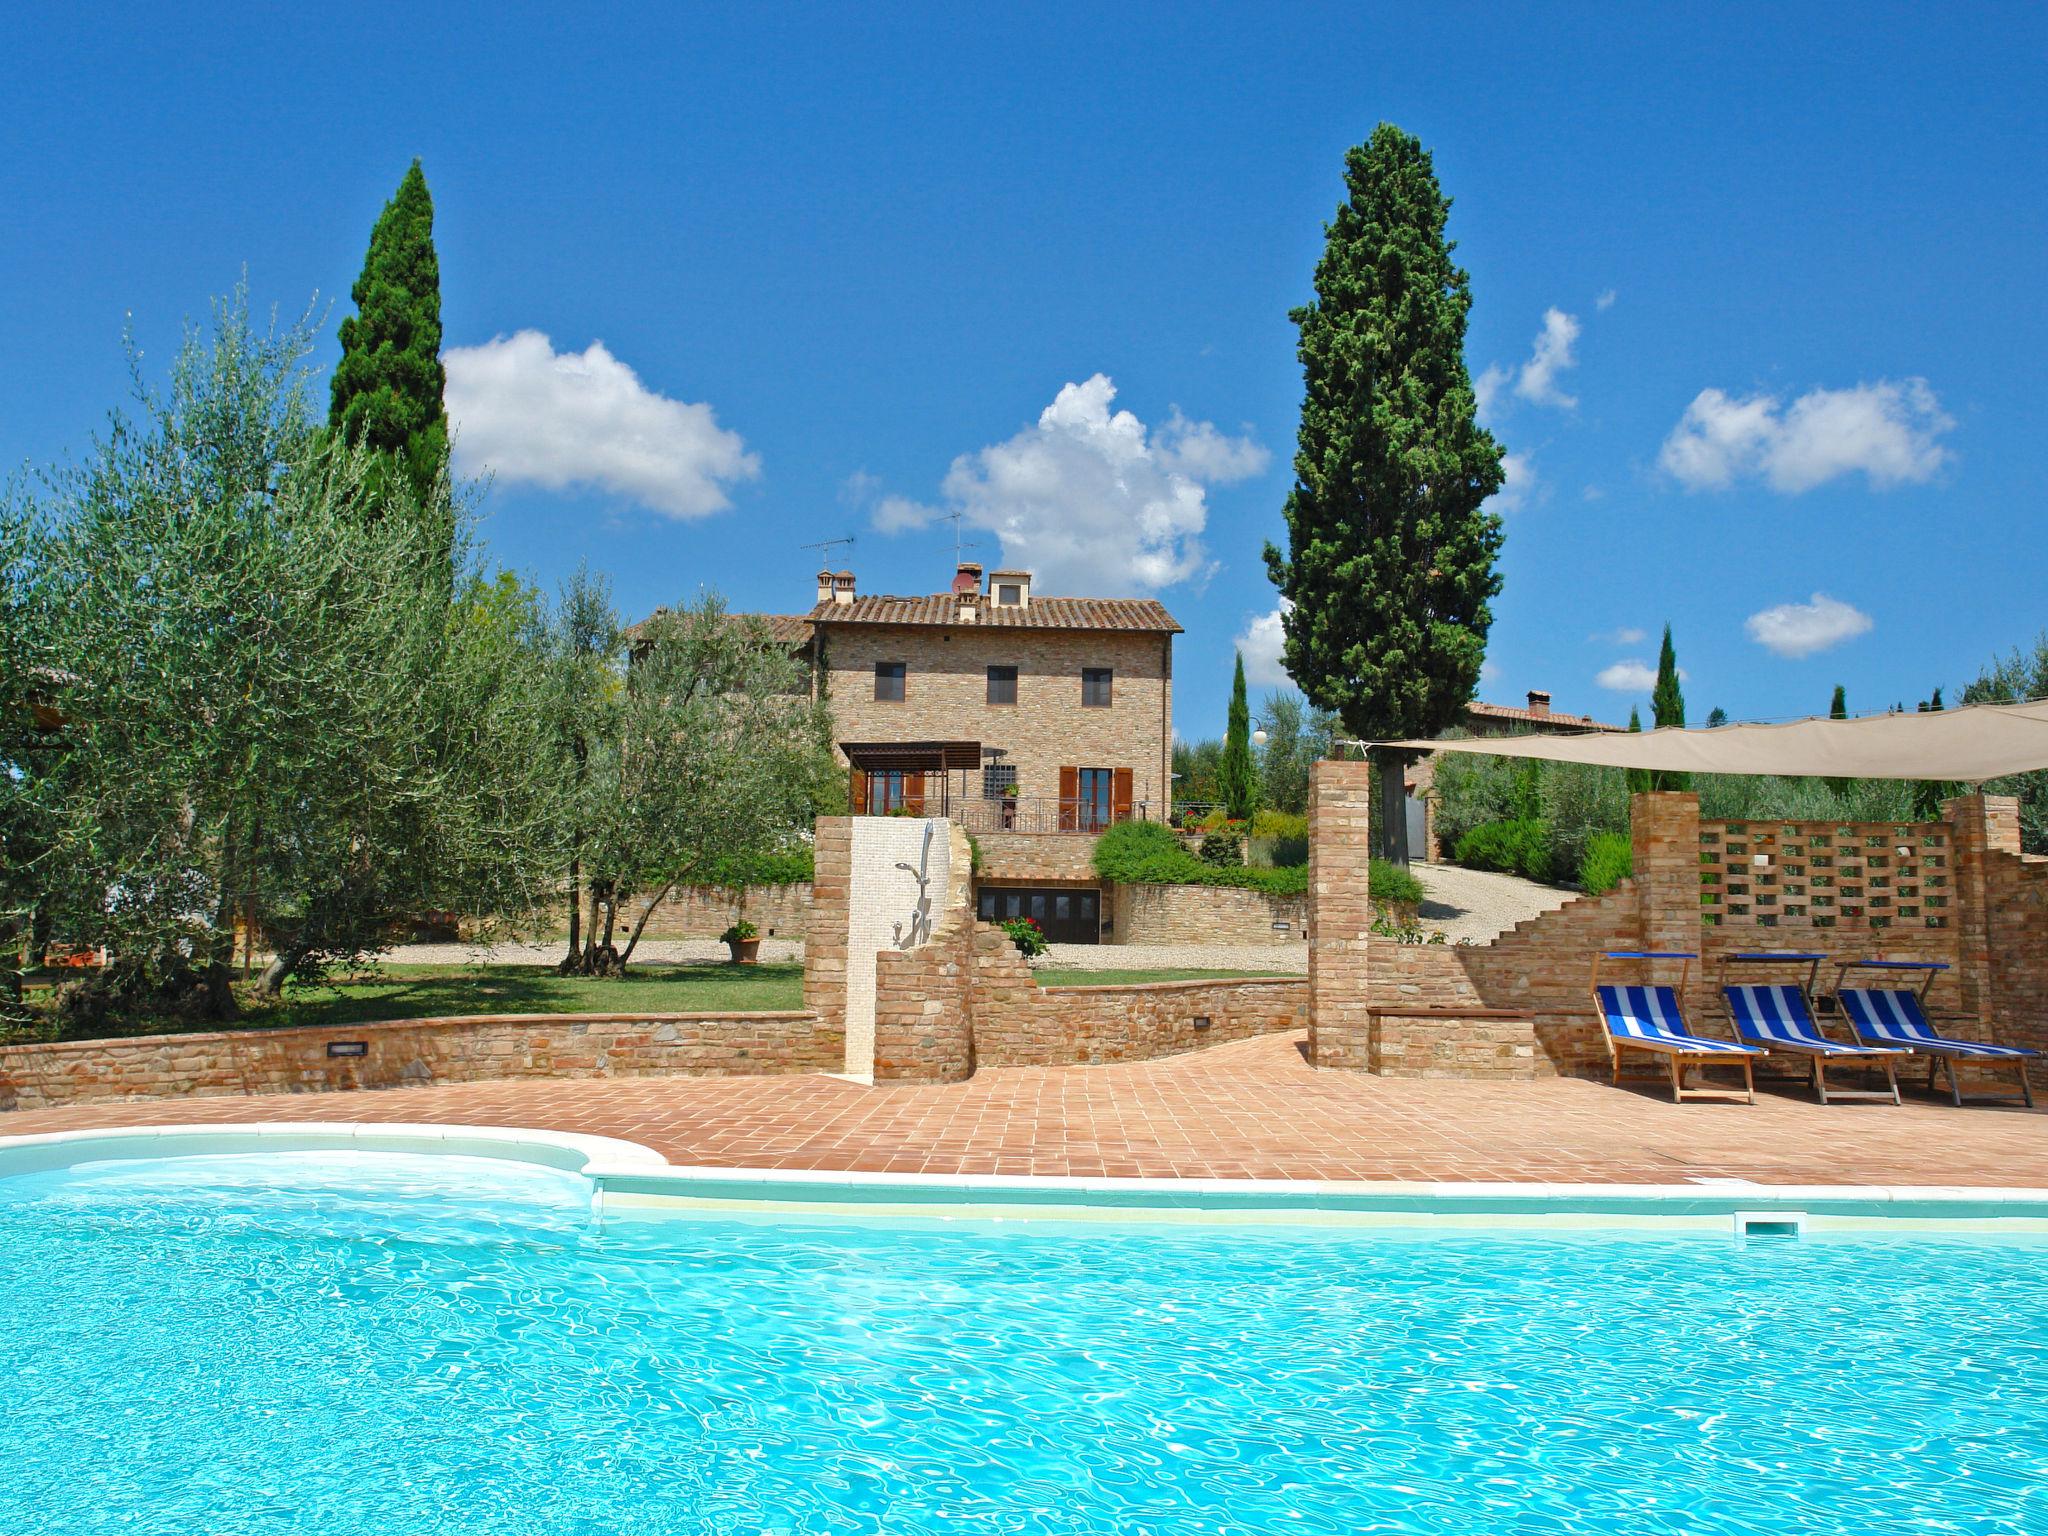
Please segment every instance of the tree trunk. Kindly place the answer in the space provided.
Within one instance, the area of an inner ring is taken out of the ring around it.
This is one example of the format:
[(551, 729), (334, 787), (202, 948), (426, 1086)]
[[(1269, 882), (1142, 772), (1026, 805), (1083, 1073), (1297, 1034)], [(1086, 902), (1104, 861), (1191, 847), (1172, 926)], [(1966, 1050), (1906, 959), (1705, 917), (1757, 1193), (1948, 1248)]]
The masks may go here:
[(557, 971), (562, 974), (571, 974), (579, 968), (582, 962), (582, 953), (580, 924), (581, 916), (580, 859), (572, 857), (568, 885), (568, 906), (569, 928), (567, 953), (557, 966)]
[(668, 882), (653, 898), (645, 904), (632, 929), (626, 946), (619, 958), (619, 965), (622, 972), (630, 961), (652, 912), (670, 895), (674, 888), (674, 882)]
[(258, 984), (259, 995), (267, 1000), (275, 1001), (281, 998), (283, 985), (306, 955), (303, 946), (294, 945), (273, 954), (266, 964)]
[(1410, 850), (1408, 845), (1405, 784), (1406, 757), (1397, 753), (1377, 754), (1377, 769), (1379, 780), (1380, 821), (1379, 856), (1403, 868), (1410, 864)]

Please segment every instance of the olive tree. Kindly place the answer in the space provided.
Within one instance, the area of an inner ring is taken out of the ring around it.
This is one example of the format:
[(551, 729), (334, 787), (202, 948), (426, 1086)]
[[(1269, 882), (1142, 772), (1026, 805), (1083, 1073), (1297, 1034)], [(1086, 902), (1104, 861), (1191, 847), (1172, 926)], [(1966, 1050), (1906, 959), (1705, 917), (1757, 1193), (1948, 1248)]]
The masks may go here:
[[(658, 613), (634, 631), (628, 662), (601, 716), (605, 730), (582, 738), (584, 790), (578, 804), (579, 858), (591, 901), (588, 932), (563, 966), (589, 974), (620, 974), (630, 961), (652, 913), (676, 888), (790, 845), (812, 822), (821, 776), (830, 772), (829, 720), (801, 662), (773, 640), (758, 617), (731, 615), (715, 595), (686, 608)], [(617, 935), (627, 904), (637, 905), (621, 948)]]
[[(420, 907), (493, 902), (550, 864), (551, 818), (530, 800), (538, 730), (517, 696), (539, 672), (449, 601), (441, 549), (428, 547), (430, 519), (364, 515), (380, 472), (369, 451), (319, 434), (308, 406), (309, 325), (254, 327), (240, 292), (217, 304), (210, 329), (189, 328), (161, 392), (149, 386), (131, 345), (136, 411), (115, 414), (83, 466), (46, 477), (36, 513), (45, 524), (50, 651), (66, 733), (65, 781), (53, 817), (46, 886), (65, 934), (108, 947), (112, 966), (97, 980), (101, 1004), (116, 1012), (176, 1010), (215, 1020), (235, 1011), (230, 983), (238, 931), (273, 947), (265, 984), (385, 947), (397, 918)], [(451, 498), (444, 465), (431, 494)]]

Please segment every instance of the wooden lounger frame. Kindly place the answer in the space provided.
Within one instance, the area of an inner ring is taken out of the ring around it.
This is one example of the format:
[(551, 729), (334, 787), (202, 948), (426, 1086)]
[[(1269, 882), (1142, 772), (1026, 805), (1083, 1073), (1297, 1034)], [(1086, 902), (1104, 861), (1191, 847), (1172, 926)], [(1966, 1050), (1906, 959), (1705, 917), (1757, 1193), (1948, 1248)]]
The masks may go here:
[[(1865, 1050), (1883, 1052), (1882, 1057), (1832, 1058), (1837, 1065), (1853, 1068), (1864, 1065), (1881, 1066), (1887, 1082), (1886, 1089), (1828, 1089), (1824, 1068), (1831, 1058), (1819, 1052), (1773, 1041), (1745, 1041), (1773, 1055), (1800, 1057), (1809, 1063), (1811, 1084), (1822, 1106), (1838, 1100), (1902, 1103), (1897, 1076), (1897, 1061), (1911, 1053), (1902, 1048), (1875, 1047), (1855, 1038), (1851, 1028), (1852, 1042)], [(1809, 952), (1793, 953), (1762, 952), (1729, 954), (1722, 959), (1723, 986), (1728, 986), (1729, 967), (1736, 965), (1806, 966), (1807, 975), (1797, 986), (1816, 1031), (1826, 1037), (1815, 1003), (1818, 969), (1826, 956)], [(1729, 1015), (1736, 1038), (1742, 1039), (1740, 1028), (1734, 1024), (1732, 1008)]]
[[(1622, 1081), (1622, 1051), (1629, 1050), (1665, 1059), (1674, 1103), (1690, 1098), (1725, 1100), (1740, 1092), (1746, 1103), (1755, 1104), (1753, 1055), (1734, 1057), (1720, 1053), (1692, 1051), (1664, 1044), (1619, 1039), (1609, 1026), (1599, 994), (1601, 964), (1606, 959), (1651, 960), (1679, 960), (1684, 962), (1674, 994), (1682, 1000), (1696, 955), (1683, 952), (1640, 952), (1595, 953), (1588, 991), (1610, 1056), (1611, 1082), (1618, 1087)], [(1740, 1062), (1745, 1082), (1740, 1089), (1711, 1087), (1687, 1088), (1683, 1083), (1687, 1066), (1734, 1065)], [(1633, 1077), (1633, 1081), (1654, 1081), (1655, 1073)]]
[[(2029, 1070), (2030, 1058), (2011, 1058), (2008, 1064), (2016, 1071), (2019, 1093), (1963, 1095), (1960, 1087), (1954, 1054), (1901, 1047), (1905, 1054), (1927, 1056), (1928, 1070), (1925, 1089), (1934, 1094), (1938, 1069), (1946, 1072), (1949, 1096), (1956, 1107), (1972, 1104), (2006, 1105), (2022, 1104), (2029, 1109), (2036, 1108)], [(1925, 973), (1918, 987), (1894, 989), (1914, 991), (1924, 1014), (1927, 996), (1938, 974), (1950, 968), (1947, 962), (1864, 960), (1837, 961), (1836, 993), (1844, 988), (1851, 970), (1891, 971), (1916, 970)], [(1995, 1070), (2002, 1064), (1998, 1059), (1975, 1058), (1978, 1065)]]

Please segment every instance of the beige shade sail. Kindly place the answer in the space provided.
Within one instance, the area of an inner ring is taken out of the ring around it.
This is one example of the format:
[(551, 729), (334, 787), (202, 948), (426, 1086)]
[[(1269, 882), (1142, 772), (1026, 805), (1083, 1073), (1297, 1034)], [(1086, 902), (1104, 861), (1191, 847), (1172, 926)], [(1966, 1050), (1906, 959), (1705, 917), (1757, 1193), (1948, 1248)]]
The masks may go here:
[(1518, 736), (1368, 743), (1371, 747), (1422, 752), (1458, 752), (1673, 772), (1980, 782), (2048, 766), (2048, 700), (2012, 704), (1981, 704), (1943, 711), (1903, 713), (1844, 720), (1815, 717), (1782, 724), (1733, 724), (1712, 728), (1663, 728), (1645, 732)]

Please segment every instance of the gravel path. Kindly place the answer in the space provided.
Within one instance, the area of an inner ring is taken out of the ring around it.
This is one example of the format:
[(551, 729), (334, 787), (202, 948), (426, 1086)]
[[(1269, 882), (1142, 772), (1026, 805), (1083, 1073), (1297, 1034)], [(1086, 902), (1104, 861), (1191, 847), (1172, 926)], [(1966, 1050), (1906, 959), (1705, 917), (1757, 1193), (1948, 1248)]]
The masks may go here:
[[(397, 947), (386, 956), (388, 963), (436, 965), (489, 964), (552, 964), (560, 960), (567, 949), (565, 939), (542, 944), (503, 944), (496, 946), (459, 944), (414, 944)], [(723, 961), (729, 957), (726, 945), (714, 939), (644, 940), (634, 951), (631, 965)], [(765, 961), (802, 961), (804, 944), (797, 940), (763, 938), (759, 957)]]
[(1033, 966), (1039, 970), (1129, 971), (1192, 970), (1307, 974), (1309, 945), (1302, 940), (1287, 944), (1203, 945), (1102, 945), (1054, 944)]
[[(1486, 943), (1517, 923), (1563, 905), (1573, 893), (1515, 877), (1436, 864), (1415, 864), (1414, 869), (1428, 896), (1419, 914), (1425, 931), (1443, 931), (1450, 942)], [(1263, 971), (1306, 974), (1309, 945), (1298, 940), (1283, 944), (1054, 945), (1038, 966), (1056, 969), (1149, 971), (1158, 970)], [(507, 944), (495, 948), (457, 944), (415, 944), (394, 949), (388, 959), (401, 964), (553, 964), (565, 949), (562, 941), (533, 945)], [(714, 939), (642, 941), (634, 956), (633, 964), (696, 963), (725, 960), (726, 947)], [(802, 961), (802, 941), (771, 938), (762, 941), (761, 959), (771, 961)]]
[(1514, 924), (1565, 905), (1576, 893), (1513, 876), (1440, 864), (1417, 864), (1412, 867), (1427, 895), (1418, 915), (1425, 931), (1443, 931), (1450, 942), (1487, 943)]

